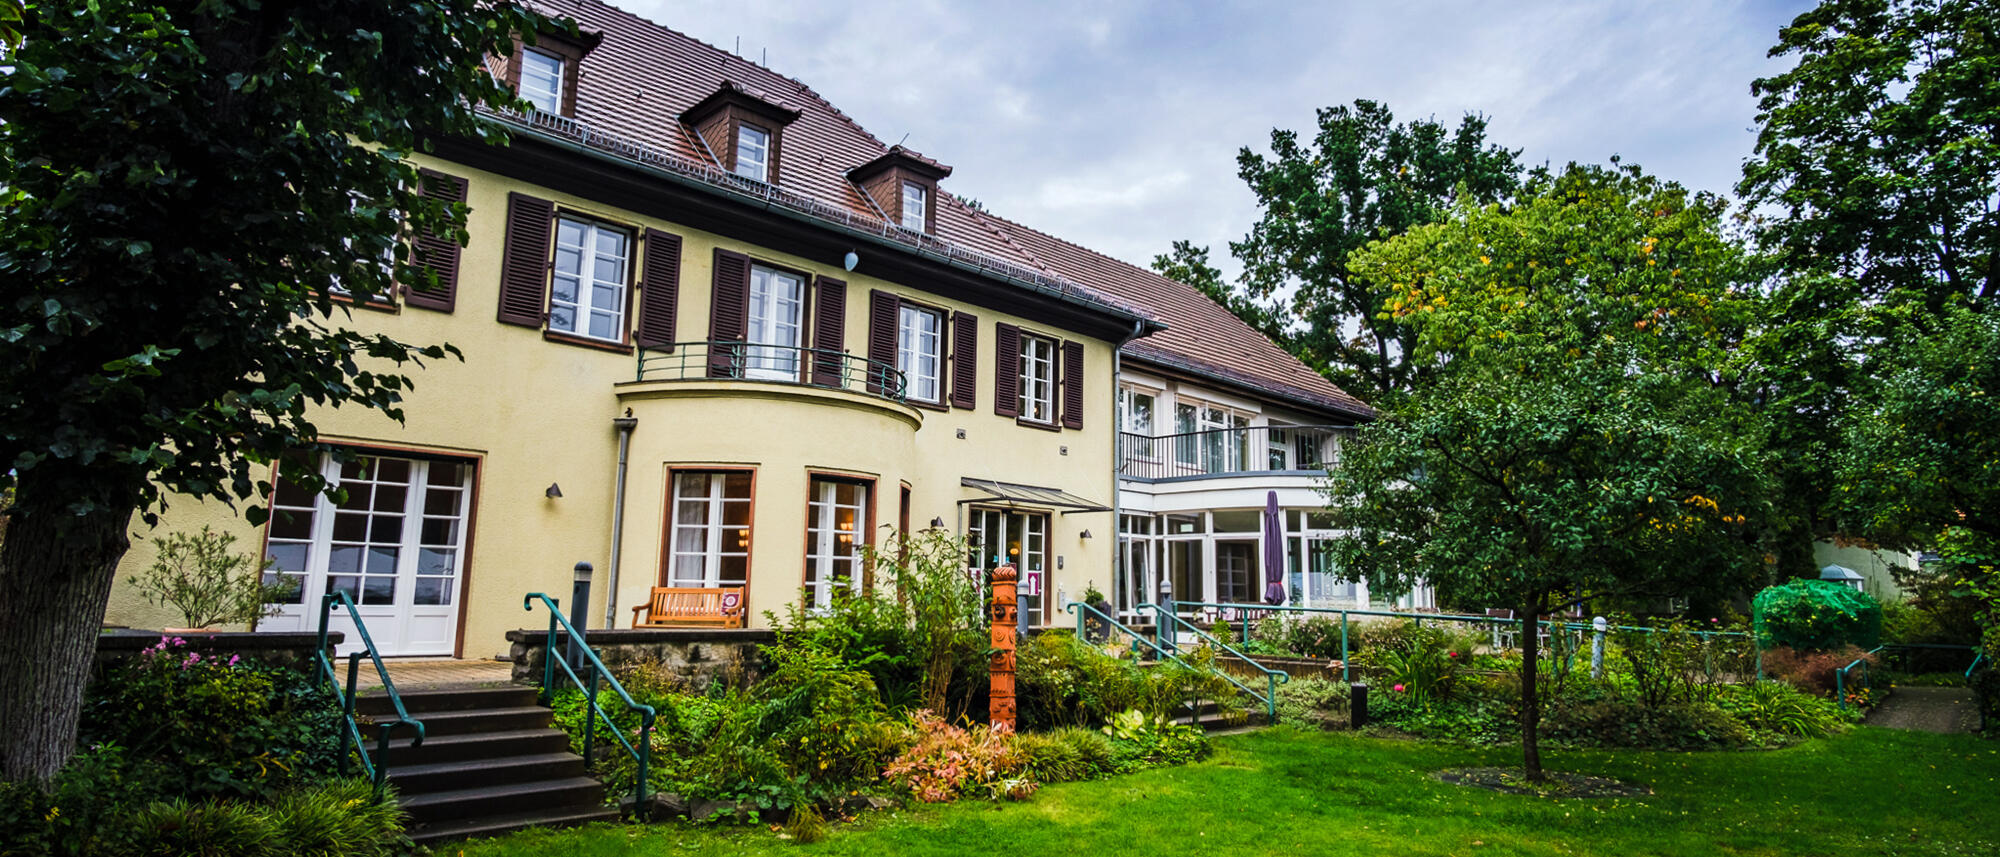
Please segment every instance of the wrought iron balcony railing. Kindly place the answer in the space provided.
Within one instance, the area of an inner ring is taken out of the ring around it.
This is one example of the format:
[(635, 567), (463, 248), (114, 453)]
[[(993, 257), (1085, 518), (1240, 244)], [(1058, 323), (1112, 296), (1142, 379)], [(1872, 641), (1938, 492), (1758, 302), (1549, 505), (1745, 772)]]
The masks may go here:
[(637, 381), (749, 380), (857, 392), (903, 403), (906, 395), (906, 376), (892, 365), (840, 351), (805, 347), (737, 342), (680, 342), (668, 347), (645, 347), (637, 351)]
[(1352, 426), (1312, 425), (1275, 425), (1220, 429), (1155, 436), (1124, 432), (1120, 436), (1120, 474), (1122, 478), (1150, 480), (1262, 472), (1321, 470), (1337, 459), (1340, 445), (1356, 431)]

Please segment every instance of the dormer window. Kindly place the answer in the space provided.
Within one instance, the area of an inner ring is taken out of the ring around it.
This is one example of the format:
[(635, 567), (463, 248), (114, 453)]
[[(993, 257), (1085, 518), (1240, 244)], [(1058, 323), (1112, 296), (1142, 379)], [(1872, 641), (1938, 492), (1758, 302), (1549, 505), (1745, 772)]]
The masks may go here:
[(785, 129), (801, 112), (766, 93), (725, 80), (716, 91), (687, 109), (680, 120), (698, 135), (705, 150), (722, 170), (749, 179), (774, 185), (782, 183)]
[(519, 83), (519, 95), (538, 110), (546, 113), (559, 114), (562, 110), (566, 63), (562, 57), (536, 49), (524, 49), (522, 53)]
[(928, 231), (928, 191), (925, 186), (913, 181), (903, 181), (901, 187), (901, 225), (908, 229), (919, 231)]
[(734, 172), (738, 175), (762, 182), (768, 181), (769, 172), (770, 134), (761, 128), (747, 124), (740, 124), (737, 130), (734, 165)]
[(916, 232), (935, 233), (937, 182), (951, 174), (951, 168), (900, 146), (894, 146), (882, 155), (849, 171), (848, 177), (888, 222)]

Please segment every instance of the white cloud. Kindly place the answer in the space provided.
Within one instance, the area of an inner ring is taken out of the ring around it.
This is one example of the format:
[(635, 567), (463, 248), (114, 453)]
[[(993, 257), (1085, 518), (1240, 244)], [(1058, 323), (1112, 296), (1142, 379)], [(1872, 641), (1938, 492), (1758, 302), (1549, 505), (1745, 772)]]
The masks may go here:
[(1806, 0), (1630, 0), (1624, 3), (1339, 2), (1330, 3), (1066, 2), (959, 4), (941, 2), (791, 3), (769, 0), (677, 3), (617, 0), (641, 15), (726, 49), (742, 37), (743, 54), (803, 80), (887, 142), (909, 134), (908, 145), (957, 168), (945, 187), (1002, 215), (1139, 264), (1182, 237), (1208, 246), (1232, 270), (1225, 244), (1242, 236), (1256, 215), (1254, 201), (1234, 173), (1238, 147), (1263, 148), (1274, 126), (1310, 134), (1316, 108), (1367, 98), (1384, 101), (1403, 119), (1433, 116), (1452, 123), (1468, 111), (1488, 115), (1490, 140), (1522, 151), (1526, 162), (1603, 161), (1613, 153), (1696, 188), (1727, 192), (1754, 144), (1751, 80), (1778, 70), (1765, 54), (1779, 27), (1812, 4)]

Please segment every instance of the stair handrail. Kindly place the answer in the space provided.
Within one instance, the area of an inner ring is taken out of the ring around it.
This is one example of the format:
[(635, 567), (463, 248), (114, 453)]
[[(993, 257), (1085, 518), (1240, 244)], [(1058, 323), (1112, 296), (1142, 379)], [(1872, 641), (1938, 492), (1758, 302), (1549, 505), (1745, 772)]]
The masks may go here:
[(1276, 685), (1289, 682), (1290, 675), (1282, 670), (1276, 670), (1262, 665), (1248, 655), (1206, 633), (1192, 623), (1181, 618), (1170, 609), (1161, 605), (1148, 602), (1137, 605), (1138, 610), (1152, 610), (1159, 618), (1156, 622), (1156, 628), (1164, 630), (1172, 622), (1176, 641), (1179, 628), (1184, 627), (1202, 640), (1219, 650), (1232, 655), (1251, 667), (1265, 674), (1267, 682), (1267, 692), (1261, 696), (1249, 687), (1218, 667), (1215, 672), (1267, 707), (1267, 723), (1276, 723)]
[[(335, 590), (324, 595), (321, 600), (315, 657), (321, 675), (341, 698), (344, 726), (341, 735), (338, 769), (345, 776), (348, 758), (347, 742), (351, 740), (364, 773), (373, 783), (374, 796), (378, 801), (383, 794), (388, 769), (387, 752), (392, 733), (399, 727), (408, 726), (415, 732), (411, 747), (422, 745), (425, 735), (424, 723), (410, 716), (351, 597), (345, 591)], [(396, 720), (380, 724), (376, 758), (371, 759), (355, 715), (359, 662), (364, 653), (371, 660), (396, 715)], [(327, 640), (332, 607), (337, 603), (345, 608), (362, 643), (362, 648), (347, 654), (348, 668), (344, 691), (336, 669), (328, 656)]]
[[(638, 703), (607, 668), (585, 638), (561, 612), (558, 601), (538, 591), (524, 595), (523, 610), (532, 612), (534, 600), (539, 599), (548, 609), (550, 616), (549, 630), (544, 649), (544, 674), (540, 692), (541, 701), (548, 702), (555, 690), (555, 667), (559, 664), (575, 685), (585, 693), (587, 702), (583, 738), (583, 756), (587, 765), (591, 762), (596, 718), (603, 718), (611, 734), (637, 764), (637, 782), (635, 788), (633, 812), (641, 821), (646, 820), (651, 750), (651, 735), (658, 714), (654, 706)], [(606, 681), (628, 708), (640, 716), (639, 742), (636, 748), (616, 726), (597, 702), (599, 677)], [(558, 625), (567, 632), (574, 654), (580, 654), (591, 666), (587, 679), (578, 675), (566, 658), (560, 655), (556, 648)]]
[(1836, 701), (1839, 708), (1844, 709), (1848, 707), (1845, 689), (1849, 672), (1860, 666), (1865, 690), (1871, 683), (1867, 663), (1868, 656), (1881, 652), (1887, 646), (1877, 646), (1836, 671)]
[(1176, 655), (1164, 649), (1137, 630), (1123, 624), (1113, 617), (1085, 602), (1069, 601), (1065, 603), (1065, 610), (1077, 616), (1077, 636), (1079, 640), (1087, 639), (1085, 632), (1086, 615), (1097, 617), (1107, 623), (1112, 629), (1124, 633), (1134, 641), (1135, 651), (1138, 645), (1143, 645), (1151, 649), (1160, 658), (1171, 660), (1193, 668)]

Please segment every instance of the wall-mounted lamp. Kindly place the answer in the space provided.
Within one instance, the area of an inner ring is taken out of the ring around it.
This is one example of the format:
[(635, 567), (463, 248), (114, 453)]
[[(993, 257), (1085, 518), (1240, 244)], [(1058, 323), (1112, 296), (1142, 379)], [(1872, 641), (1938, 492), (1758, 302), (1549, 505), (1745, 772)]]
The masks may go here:
[(930, 523), (930, 527), (935, 528), (943, 528), (945, 524), (945, 520), (941, 517), (934, 517)]
[(858, 254), (854, 250), (849, 250), (844, 256), (842, 261), (844, 269), (850, 272), (854, 271), (858, 264), (859, 260)]
[(1092, 534), (1088, 529), (1081, 531), (1079, 538), (1081, 539), (1092, 539)]
[(563, 495), (558, 483), (552, 483), (545, 491), (545, 497), (552, 499), (557, 499), (563, 497)]

